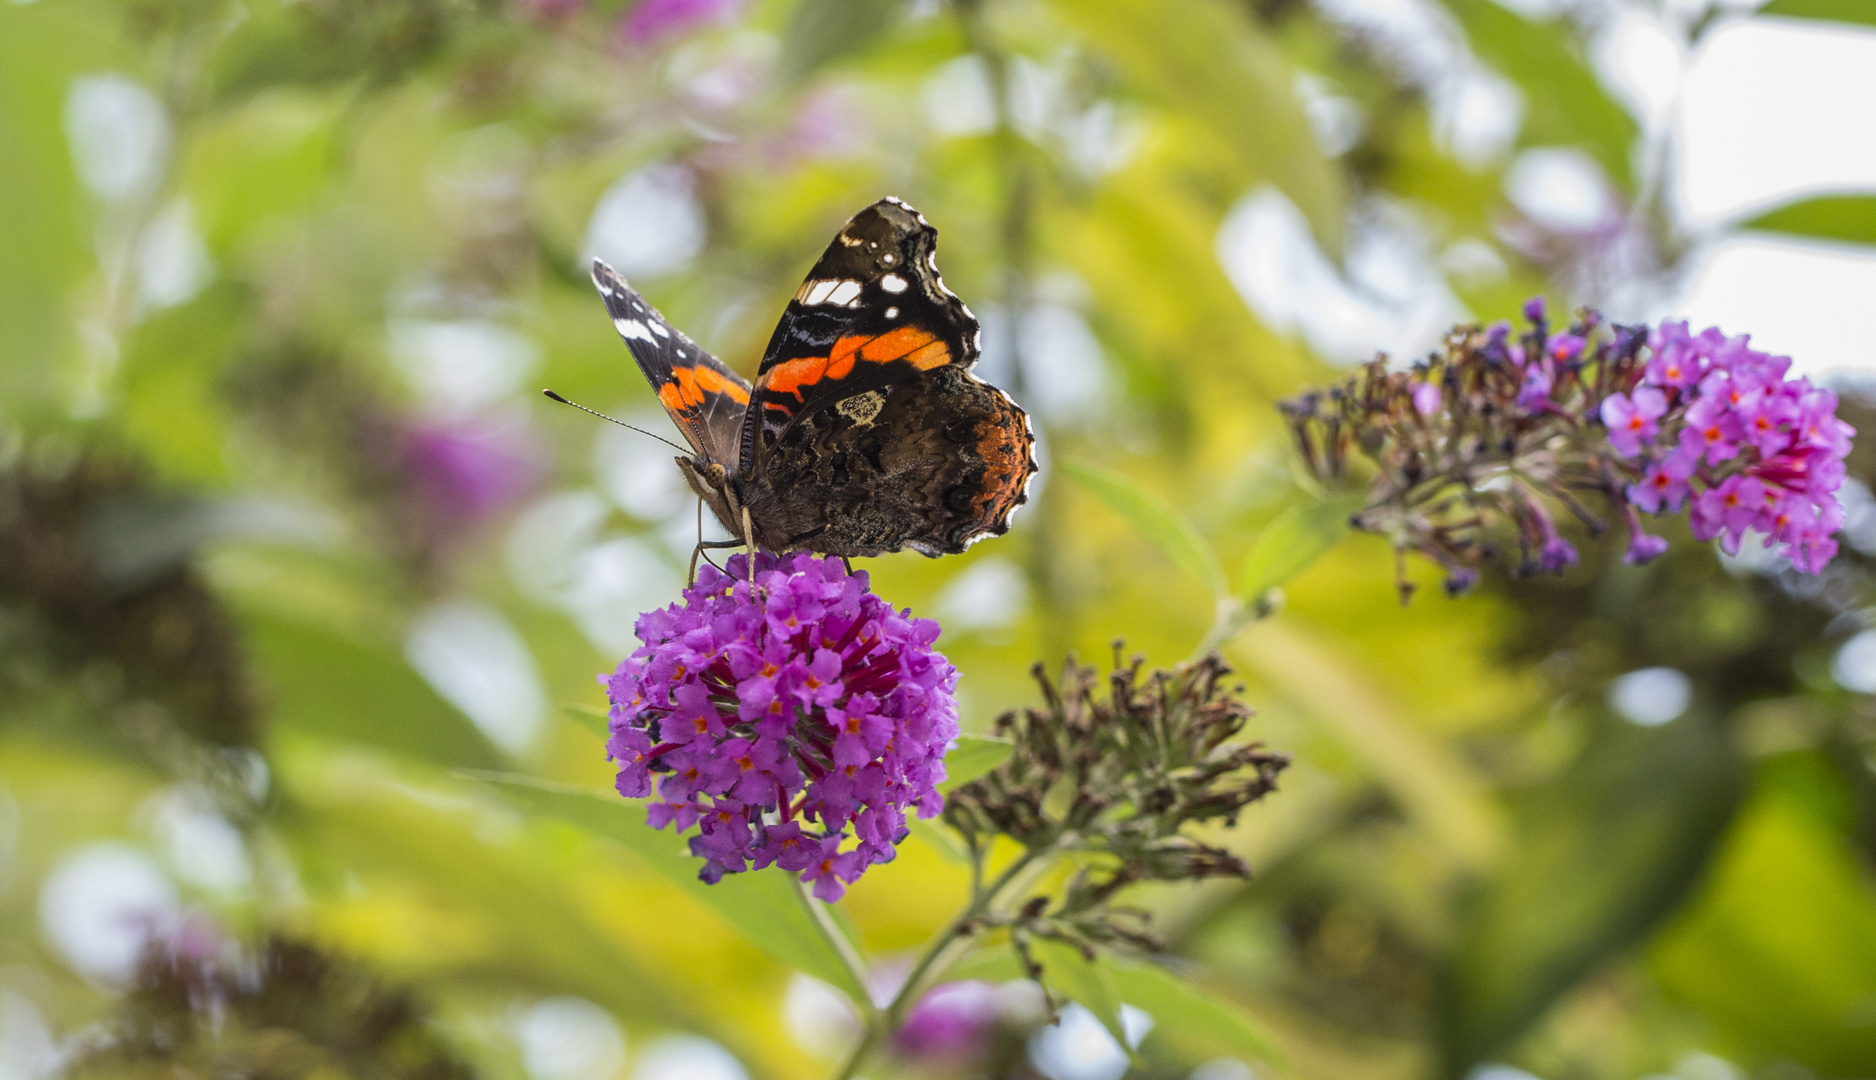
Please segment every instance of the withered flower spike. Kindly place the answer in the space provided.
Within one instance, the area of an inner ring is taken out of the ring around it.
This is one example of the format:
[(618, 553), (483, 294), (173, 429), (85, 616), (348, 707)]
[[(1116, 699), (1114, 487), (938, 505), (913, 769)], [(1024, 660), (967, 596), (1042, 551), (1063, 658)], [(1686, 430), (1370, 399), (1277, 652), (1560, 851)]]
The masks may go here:
[[(1038, 665), (1034, 671), (1045, 705), (1002, 715), (995, 729), (1016, 745), (1004, 765), (950, 793), (944, 817), (973, 850), (987, 850), (993, 835), (1008, 836), (1035, 854), (1076, 854), (1086, 860), (1052, 907), (1049, 896), (1033, 897), (1000, 922), (1023, 935), (1060, 940), (1082, 950), (1116, 941), (1151, 950), (1154, 939), (1128, 923), (1145, 924), (1145, 913), (1110, 906), (1117, 893), (1138, 882), (1249, 876), (1249, 867), (1234, 855), (1183, 834), (1187, 824), (1235, 820), (1244, 807), (1270, 794), (1289, 759), (1256, 743), (1234, 742), (1253, 713), (1238, 697), (1243, 687), (1223, 682), (1230, 670), (1216, 654), (1172, 670), (1145, 671), (1144, 657), (1121, 664), (1117, 646), (1114, 668), (1103, 681), (1094, 668), (1068, 660), (1057, 683)], [(1106, 699), (1095, 696), (1105, 680)]]

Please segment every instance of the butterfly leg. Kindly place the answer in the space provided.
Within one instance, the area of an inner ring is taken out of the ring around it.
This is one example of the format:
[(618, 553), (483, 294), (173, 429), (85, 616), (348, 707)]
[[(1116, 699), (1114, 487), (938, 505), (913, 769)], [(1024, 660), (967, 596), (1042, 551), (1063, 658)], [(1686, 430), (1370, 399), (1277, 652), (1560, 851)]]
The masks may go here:
[(752, 518), (748, 507), (744, 506), (741, 513), (745, 543), (748, 553), (748, 572), (750, 583), (754, 584), (756, 548), (753, 536)]
[(744, 541), (736, 540), (722, 540), (706, 541), (700, 540), (694, 547), (690, 562), (689, 577), (689, 582), (694, 585), (697, 561), (701, 557), (708, 561), (708, 557), (703, 555), (706, 550), (737, 547), (742, 545)]

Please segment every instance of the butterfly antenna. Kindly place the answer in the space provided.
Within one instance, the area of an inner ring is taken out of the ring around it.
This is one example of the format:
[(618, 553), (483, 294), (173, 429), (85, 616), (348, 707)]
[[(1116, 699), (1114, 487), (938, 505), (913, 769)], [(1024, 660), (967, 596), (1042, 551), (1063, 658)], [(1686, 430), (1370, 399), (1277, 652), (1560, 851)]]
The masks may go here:
[(690, 455), (692, 451), (667, 439), (616, 418), (571, 401), (551, 389), (543, 389), (544, 396), (556, 402), (570, 406), (607, 421), (651, 437), (672, 447), (685, 455)]

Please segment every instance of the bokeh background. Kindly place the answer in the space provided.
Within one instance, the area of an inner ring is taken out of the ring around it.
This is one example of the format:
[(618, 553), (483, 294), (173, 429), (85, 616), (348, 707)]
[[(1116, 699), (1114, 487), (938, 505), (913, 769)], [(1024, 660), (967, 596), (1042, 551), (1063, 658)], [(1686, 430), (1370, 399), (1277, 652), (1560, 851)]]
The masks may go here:
[[(886, 598), (943, 621), (970, 729), (1032, 699), (1031, 662), (1107, 656), (1116, 637), (1163, 665), (1185, 658), (1213, 620), (1212, 595), (1058, 465), (1074, 461), (1129, 477), (1183, 513), (1233, 568), (1268, 521), (1312, 494), (1295, 469), (1273, 403), (1380, 350), (1412, 358), (1455, 322), (1509, 317), (1531, 293), (1632, 321), (1680, 313), (1742, 333), (1845, 388), (1848, 419), (1876, 431), (1855, 377), (1870, 366), (1876, 232), (1876, 7), (1854, 0), (1252, 0), (41, 0), (0, 3), (0, 1077), (34, 1080), (79, 1070), (87, 1042), (134, 1001), (138, 953), (153, 936), (211, 955), (223, 943), (286, 933), (405, 1000), (452, 1069), (514, 1080), (729, 1080), (823, 1076), (849, 1035), (837, 993), (786, 966), (630, 849), (522, 813), (465, 771), (503, 770), (604, 787), (602, 743), (563, 706), (602, 702), (594, 677), (631, 648), (635, 614), (675, 598), (698, 521), (664, 445), (542, 401), (541, 386), (667, 432), (582, 272), (601, 254), (706, 347), (751, 372), (783, 303), (844, 218), (885, 193), (909, 199), (939, 227), (946, 279), (985, 321), (983, 371), (1037, 417), (1046, 469), (1012, 533), (955, 558), (886, 557), (865, 563)], [(1402, 608), (1384, 541), (1352, 536), (1289, 585), (1283, 610), (1228, 643), (1264, 740), (1296, 756), (1279, 793), (1227, 835), (1256, 878), (1141, 897), (1190, 974), (1256, 1020), (1273, 1053), (1226, 1058), (1146, 1033), (1133, 1063), (1080, 1012), (972, 1067), (900, 1061), (901, 1073), (1353, 1080), (1816, 1080), (1876, 1076), (1876, 640), (1870, 625), (1876, 451), (1853, 458), (1845, 555), (1817, 580), (1691, 543), (1642, 570), (1591, 544), (1572, 573), (1447, 601), (1432, 584)], [(956, 910), (965, 874), (921, 833), (842, 905), (886, 970)]]

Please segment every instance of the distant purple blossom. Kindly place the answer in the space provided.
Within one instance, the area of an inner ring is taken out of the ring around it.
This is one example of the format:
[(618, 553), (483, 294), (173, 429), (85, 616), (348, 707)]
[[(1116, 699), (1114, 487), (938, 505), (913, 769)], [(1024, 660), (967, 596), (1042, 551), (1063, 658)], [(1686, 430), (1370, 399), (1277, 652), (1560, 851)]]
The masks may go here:
[(1508, 323), (1455, 329), (1441, 354), (1409, 370), (1391, 370), (1379, 360), (1329, 392), (1313, 391), (1285, 403), (1299, 447), (1319, 474), (1337, 478), (1349, 451), (1358, 448), (1380, 467), (1369, 502), (1353, 521), (1440, 562), (1453, 592), (1476, 582), (1476, 567), (1497, 550), (1504, 520), (1514, 526), (1523, 572), (1560, 572), (1578, 561), (1577, 549), (1562, 536), (1553, 517), (1559, 504), (1597, 532), (1607, 525), (1580, 496), (1598, 494), (1607, 499), (1630, 531), (1626, 562), (1645, 563), (1666, 551), (1666, 540), (1645, 533), (1640, 515), (1688, 511), (1692, 534), (1736, 554), (1748, 534), (1761, 534), (1803, 572), (1818, 574), (1835, 554), (1843, 513), (1837, 499), (1854, 430), (1836, 417), (1837, 396), (1803, 378), (1787, 378), (1791, 359), (1752, 349), (1746, 336), (1729, 337), (1713, 327), (1695, 335), (1683, 320), (1609, 330), (1594, 312), (1584, 311), (1567, 331), (1552, 332), (1542, 297), (1523, 308), (1530, 329), (1514, 341)]
[[(1746, 335), (1728, 338), (1715, 327), (1694, 335), (1684, 322), (1665, 322), (1650, 335), (1651, 358), (1632, 394), (1636, 416), (1651, 412), (1649, 422), (1618, 437), (1612, 423), (1609, 440), (1617, 453), (1643, 467), (1642, 481), (1627, 488), (1629, 501), (1648, 513), (1671, 512), (1692, 496), (1691, 527), (1698, 540), (1718, 539), (1725, 552), (1735, 554), (1749, 531), (1782, 545), (1794, 567), (1818, 574), (1839, 549), (1834, 536), (1844, 519), (1835, 494), (1842, 483), (1854, 429), (1836, 417), (1837, 395), (1802, 378), (1785, 378), (1791, 359), (1751, 349)], [(1617, 394), (1603, 400), (1602, 417), (1607, 421)]]
[(982, 1050), (987, 1035), (998, 1020), (1002, 1010), (999, 987), (977, 979), (938, 984), (931, 988), (907, 1014), (903, 1024), (893, 1036), (892, 1048), (904, 1057), (922, 1061), (937, 1058), (957, 1058), (973, 1056)]
[(526, 494), (539, 479), (542, 469), (539, 451), (523, 426), (482, 421), (421, 422), (405, 429), (402, 435), (401, 462), (418, 498), (446, 525), (475, 524), (500, 514)]
[(653, 795), (647, 819), (654, 827), (700, 828), (689, 847), (704, 861), (703, 880), (773, 864), (800, 876), (823, 900), (837, 900), (868, 865), (892, 860), (905, 833), (908, 809), (928, 818), (941, 811), (944, 750), (958, 734), (955, 668), (933, 648), (939, 625), (893, 609), (869, 591), (866, 573), (849, 574), (839, 558), (760, 553), (752, 588), (744, 555), (732, 557), (726, 574), (706, 565), (680, 603), (642, 615), (636, 629), (642, 644), (605, 682), (613, 705), (608, 753), (619, 765), (616, 787), (627, 798)]
[(622, 44), (633, 47), (652, 46), (712, 24), (722, 24), (735, 20), (745, 6), (746, 0), (640, 0), (626, 12), (619, 25), (619, 39)]

